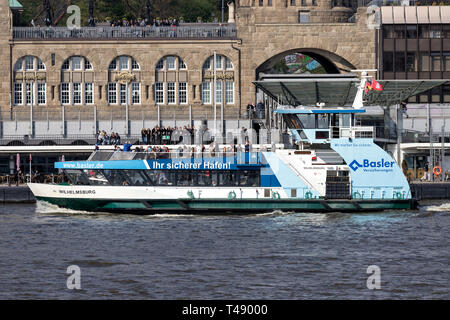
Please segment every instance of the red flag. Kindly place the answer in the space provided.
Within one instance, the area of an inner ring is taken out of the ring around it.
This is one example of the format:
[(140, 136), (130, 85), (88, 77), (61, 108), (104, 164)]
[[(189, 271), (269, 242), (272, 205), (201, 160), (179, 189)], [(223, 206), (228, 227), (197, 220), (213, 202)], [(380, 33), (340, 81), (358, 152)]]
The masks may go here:
[(32, 160), (32, 155), (30, 153), (30, 163)]
[(369, 79), (366, 83), (365, 90), (365, 94), (368, 94), (371, 89), (372, 91), (372, 85)]
[(372, 83), (372, 89), (378, 91), (383, 91), (383, 86), (375, 80), (373, 80)]

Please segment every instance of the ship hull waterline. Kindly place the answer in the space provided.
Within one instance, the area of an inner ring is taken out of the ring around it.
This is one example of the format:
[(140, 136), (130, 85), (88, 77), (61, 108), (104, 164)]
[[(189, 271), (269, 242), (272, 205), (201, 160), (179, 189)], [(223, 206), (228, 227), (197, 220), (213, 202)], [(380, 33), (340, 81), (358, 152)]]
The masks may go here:
[(208, 215), (227, 214), (244, 215), (249, 214), (268, 213), (276, 211), (289, 212), (311, 212), (320, 213), (333, 212), (352, 213), (375, 212), (387, 210), (416, 210), (418, 205), (416, 199), (398, 200), (393, 200), (389, 199), (383, 200), (328, 200), (312, 199), (308, 200), (288, 199), (235, 199), (231, 200), (225, 199), (177, 199), (157, 200), (153, 199), (149, 200), (123, 200), (101, 199), (67, 198), (35, 197), (39, 201), (44, 201), (62, 208), (74, 210), (94, 212), (102, 212), (124, 214), (141, 214), (145, 215), (158, 214), (185, 214)]

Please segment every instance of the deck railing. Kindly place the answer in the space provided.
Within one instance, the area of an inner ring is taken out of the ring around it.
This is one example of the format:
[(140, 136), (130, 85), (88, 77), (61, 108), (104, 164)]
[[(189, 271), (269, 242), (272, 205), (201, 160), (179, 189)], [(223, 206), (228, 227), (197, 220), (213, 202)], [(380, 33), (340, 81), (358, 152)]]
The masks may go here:
[(94, 39), (98, 40), (119, 39), (190, 39), (232, 39), (237, 37), (237, 33), (235, 25), (224, 25), (226, 26), (200, 24), (200, 25), (179, 26), (174, 28), (170, 27), (155, 27), (151, 26), (145, 27), (83, 27), (74, 29), (70, 29), (66, 27), (13, 27), (13, 38), (27, 40), (50, 40), (55, 39), (62, 40), (83, 39), (87, 40)]

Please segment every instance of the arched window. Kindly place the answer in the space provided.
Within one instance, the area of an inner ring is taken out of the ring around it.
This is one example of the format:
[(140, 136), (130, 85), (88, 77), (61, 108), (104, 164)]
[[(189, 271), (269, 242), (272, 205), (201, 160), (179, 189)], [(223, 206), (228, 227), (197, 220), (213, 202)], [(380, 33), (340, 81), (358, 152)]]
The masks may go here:
[[(216, 61), (214, 61), (214, 56), (209, 57), (203, 64), (203, 79), (201, 89), (201, 95), (202, 103), (206, 105), (213, 104), (214, 89), (216, 94), (216, 103), (219, 104), (225, 103), (227, 105), (234, 105), (234, 67), (231, 60), (227, 57), (223, 55), (216, 55)], [(216, 71), (216, 76), (215, 89), (214, 87), (214, 68)]]
[(65, 60), (62, 65), (61, 70), (60, 99), (61, 105), (92, 105), (94, 102), (94, 76), (93, 67), (89, 60), (81, 56), (74, 56)]
[(184, 105), (188, 103), (188, 76), (187, 67), (184, 61), (180, 58), (176, 56), (166, 56), (158, 61), (156, 68), (156, 80), (154, 90), (154, 95), (155, 103), (161, 105)]
[(16, 61), (14, 68), (14, 95), (13, 99), (14, 105), (44, 105), (47, 103), (46, 84), (46, 68), (43, 62), (38, 58), (34, 56), (26, 56)]
[(114, 58), (109, 65), (109, 77), (107, 89), (107, 96), (108, 104), (113, 105), (141, 104), (141, 94), (140, 71), (140, 65), (135, 59), (129, 56), (119, 56)]

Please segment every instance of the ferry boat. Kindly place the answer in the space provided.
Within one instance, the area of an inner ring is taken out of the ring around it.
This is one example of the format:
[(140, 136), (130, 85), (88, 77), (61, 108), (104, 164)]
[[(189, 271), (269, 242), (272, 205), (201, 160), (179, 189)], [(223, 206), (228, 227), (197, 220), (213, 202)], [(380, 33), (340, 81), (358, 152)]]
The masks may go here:
[[(70, 182), (65, 184), (28, 184), (37, 200), (46, 201), (64, 208), (100, 212), (143, 214), (167, 213), (206, 214), (249, 214), (271, 212), (276, 210), (302, 212), (355, 212), (404, 209), (411, 210), (417, 208), (417, 202), (412, 196), (408, 182), (401, 169), (392, 157), (374, 142), (374, 127), (355, 126), (355, 118), (366, 111), (356, 105), (362, 102), (362, 92), (365, 87), (363, 80), (354, 95), (354, 106), (329, 108), (323, 106), (315, 107), (280, 107), (274, 111), (284, 118), (296, 145), (294, 149), (277, 148), (273, 145), (257, 147), (250, 150), (241, 145), (241, 152), (228, 151), (194, 152), (125, 152), (95, 151), (86, 161), (64, 162), (55, 163), (55, 168), (63, 170)], [(412, 89), (409, 94), (416, 94)]]

